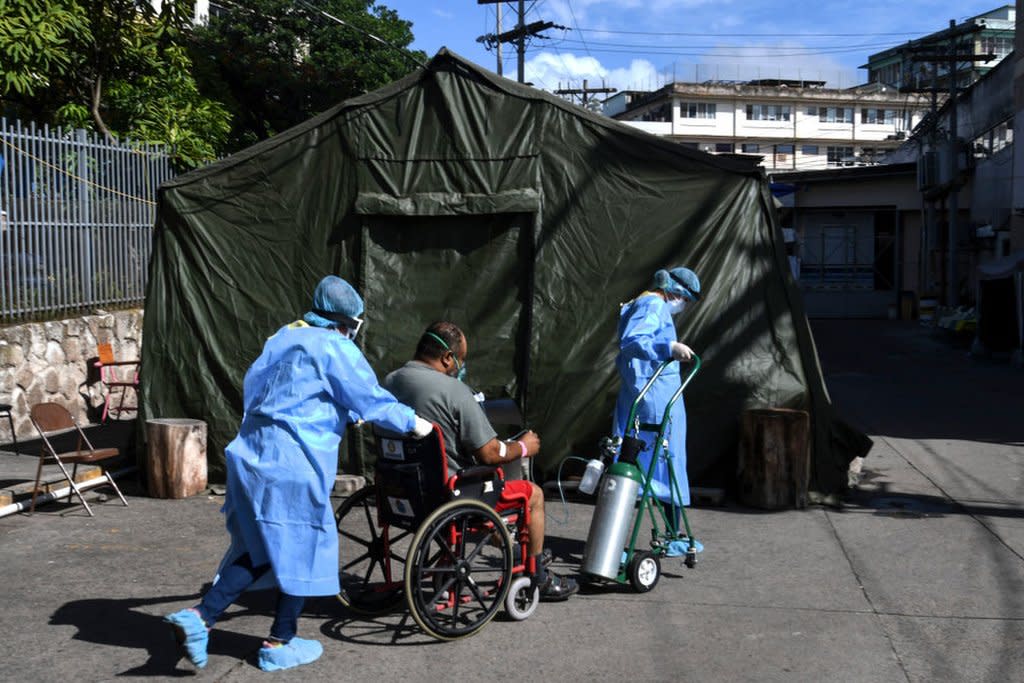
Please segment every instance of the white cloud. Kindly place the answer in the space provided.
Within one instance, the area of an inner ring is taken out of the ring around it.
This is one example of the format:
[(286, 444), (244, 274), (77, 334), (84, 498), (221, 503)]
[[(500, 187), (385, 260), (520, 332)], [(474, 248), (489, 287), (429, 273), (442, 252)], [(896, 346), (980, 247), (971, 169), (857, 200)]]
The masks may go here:
[[(754, 45), (742, 48), (732, 47), (712, 49), (705, 55), (685, 63), (681, 61), (658, 66), (648, 59), (634, 58), (625, 67), (611, 68), (604, 65), (598, 57), (564, 52), (541, 52), (527, 61), (525, 67), (526, 80), (543, 89), (581, 87), (585, 78), (589, 87), (607, 86), (622, 90), (653, 90), (673, 81), (700, 82), (711, 80), (800, 79), (826, 81), (829, 87), (849, 87), (863, 82), (863, 74), (847, 67), (826, 55), (807, 55), (805, 46), (793, 44)], [(783, 56), (765, 57), (776, 53)]]
[(435, 15), (443, 19), (449, 20), (454, 18), (455, 16), (452, 12), (448, 11), (435, 7), (430, 11)]
[(610, 69), (603, 66), (599, 60), (591, 56), (579, 56), (569, 53), (560, 53), (543, 52), (525, 62), (525, 79), (544, 89), (553, 90), (559, 87), (580, 87), (584, 79), (588, 80), (588, 87), (597, 87), (602, 85), (619, 89), (651, 89), (659, 87), (669, 80), (665, 74), (659, 74), (656, 68), (650, 61), (643, 59), (632, 59), (628, 67)]

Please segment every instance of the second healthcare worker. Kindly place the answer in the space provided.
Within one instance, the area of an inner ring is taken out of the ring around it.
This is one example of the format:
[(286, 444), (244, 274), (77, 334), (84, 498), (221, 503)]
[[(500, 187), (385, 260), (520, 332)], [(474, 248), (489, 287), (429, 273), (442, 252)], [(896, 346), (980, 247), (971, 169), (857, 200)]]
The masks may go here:
[(280, 593), (270, 634), (259, 651), (258, 666), (267, 671), (290, 668), (317, 660), (324, 649), (318, 641), (296, 637), (297, 621), (306, 597), (338, 593), (338, 536), (335, 529), (330, 495), (336, 476), (339, 444), (347, 423), (362, 419), (393, 431), (425, 436), (433, 427), (379, 386), (373, 371), (352, 340), (362, 323), (363, 302), (354, 289), (341, 278), (327, 275), (315, 289), (312, 309), (301, 319), (282, 328), (268, 340), (244, 378), (244, 413), (238, 435), (226, 448), (227, 488), (224, 510), (231, 543), (213, 585), (197, 605), (166, 616), (189, 660), (200, 669), (207, 663), (208, 632), (225, 609), (249, 588), (276, 587)]
[[(662, 363), (669, 360), (689, 361), (694, 353), (687, 345), (678, 341), (673, 316), (678, 315), (690, 304), (700, 300), (700, 283), (696, 273), (686, 268), (679, 267), (669, 270), (661, 269), (655, 272), (650, 288), (622, 307), (618, 326), (619, 352), (616, 362), (621, 381), (614, 417), (614, 432), (618, 437), (625, 434), (631, 408), (639, 393)], [(681, 396), (673, 406), (670, 425), (667, 431), (668, 451), (679, 488), (680, 500), (673, 501), (667, 466), (663, 460), (656, 465), (652, 490), (656, 497), (666, 503), (689, 505), (689, 489), (686, 471), (686, 410)], [(679, 363), (673, 363), (659, 377), (638, 406), (637, 418), (641, 424), (659, 424), (669, 400), (681, 384)], [(639, 458), (642, 470), (646, 473), (653, 448), (648, 448), (641, 453)]]

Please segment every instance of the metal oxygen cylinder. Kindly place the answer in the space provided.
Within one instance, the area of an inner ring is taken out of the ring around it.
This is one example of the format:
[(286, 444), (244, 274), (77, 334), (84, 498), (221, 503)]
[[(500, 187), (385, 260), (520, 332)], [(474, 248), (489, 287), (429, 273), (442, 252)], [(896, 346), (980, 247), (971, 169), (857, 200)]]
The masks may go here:
[(619, 573), (622, 555), (630, 528), (642, 476), (640, 470), (635, 465), (619, 461), (611, 465), (602, 480), (584, 552), (581, 569), (584, 573), (615, 580)]

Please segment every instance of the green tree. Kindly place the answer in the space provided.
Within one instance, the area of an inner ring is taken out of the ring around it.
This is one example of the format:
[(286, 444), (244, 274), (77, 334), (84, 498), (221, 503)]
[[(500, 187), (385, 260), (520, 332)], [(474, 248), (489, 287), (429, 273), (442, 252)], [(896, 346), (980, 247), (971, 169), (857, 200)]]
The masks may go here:
[[(5, 72), (0, 91), (6, 103), (28, 112), (34, 120), (95, 129), (110, 139), (125, 137), (167, 145), (180, 165), (193, 166), (215, 157), (230, 128), (230, 114), (219, 102), (199, 95), (186, 45), (191, 24), (192, 0), (164, 0), (158, 13), (147, 0), (0, 0), (0, 54)], [(15, 74), (7, 79), (8, 68)]]
[[(379, 87), (410, 72), (426, 55), (406, 50), (413, 39), (410, 22), (400, 19), (396, 12), (371, 0), (248, 0), (244, 2), (224, 2), (224, 11), (193, 33), (192, 53), (201, 92), (224, 102), (234, 117), (228, 151), (238, 150), (299, 123), (342, 100)], [(341, 25), (311, 8), (310, 4), (350, 25)], [(371, 36), (377, 36), (391, 45), (385, 45)]]
[(88, 32), (84, 8), (76, 3), (45, 0), (0, 0), (0, 68), (2, 75), (0, 82), (0, 95), (13, 94), (17, 97), (31, 98), (50, 86), (52, 77), (66, 75), (74, 62), (70, 47), (71, 43), (82, 39)]

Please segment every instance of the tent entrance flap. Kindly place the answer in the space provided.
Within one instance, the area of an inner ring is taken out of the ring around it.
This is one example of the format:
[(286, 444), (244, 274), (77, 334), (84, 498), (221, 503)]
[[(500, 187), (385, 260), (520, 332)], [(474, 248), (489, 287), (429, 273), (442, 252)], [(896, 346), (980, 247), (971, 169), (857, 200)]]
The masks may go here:
[(525, 306), (533, 267), (532, 242), (534, 215), (529, 213), (438, 216), (366, 216), (363, 222), (360, 284), (366, 303), (365, 355), (378, 374), (386, 374), (409, 360), (424, 329), (432, 322), (449, 319), (463, 329), (468, 339), (468, 383), (491, 398), (520, 396), (525, 369), (529, 314)]

